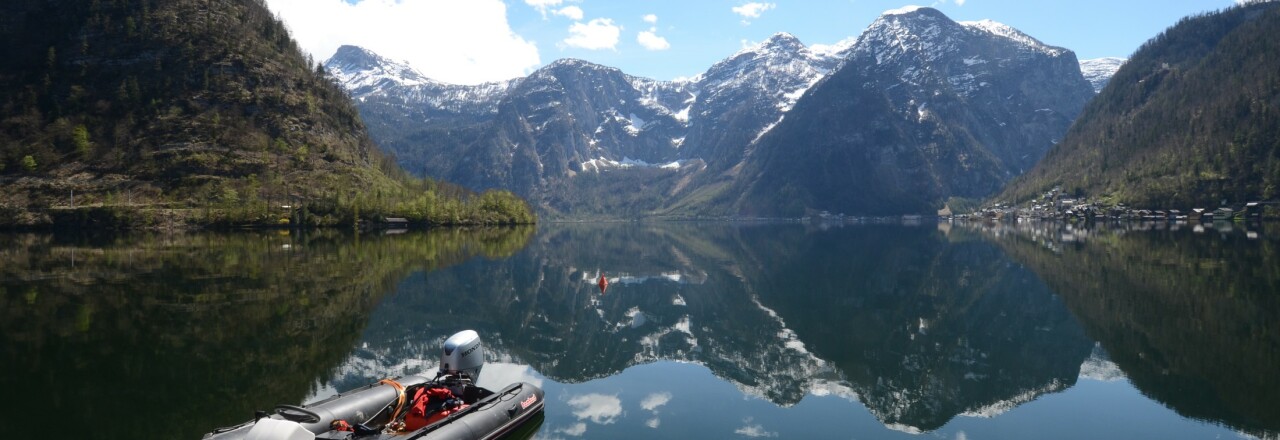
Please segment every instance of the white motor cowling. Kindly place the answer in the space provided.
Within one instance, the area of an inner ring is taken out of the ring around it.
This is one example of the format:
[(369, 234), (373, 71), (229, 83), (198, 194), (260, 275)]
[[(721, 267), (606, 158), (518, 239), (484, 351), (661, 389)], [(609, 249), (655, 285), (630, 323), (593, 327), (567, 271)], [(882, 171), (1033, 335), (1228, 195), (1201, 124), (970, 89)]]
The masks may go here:
[(450, 375), (464, 375), (476, 382), (484, 363), (484, 351), (478, 333), (472, 330), (466, 330), (457, 333), (448, 338), (444, 343), (439, 370), (441, 374)]
[(262, 418), (256, 421), (254, 425), (244, 437), (245, 440), (314, 440), (316, 435), (298, 423), (292, 421), (267, 418)]

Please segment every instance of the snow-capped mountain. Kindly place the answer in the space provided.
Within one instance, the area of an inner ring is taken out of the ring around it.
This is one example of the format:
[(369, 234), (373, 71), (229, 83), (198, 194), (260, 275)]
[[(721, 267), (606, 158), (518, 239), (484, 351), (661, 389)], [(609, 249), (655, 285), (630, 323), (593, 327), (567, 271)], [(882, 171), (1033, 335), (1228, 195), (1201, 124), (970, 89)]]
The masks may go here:
[(325, 64), (326, 69), (357, 102), (369, 102), (400, 107), (407, 112), (424, 112), (430, 115), (449, 114), (481, 114), (494, 112), (498, 100), (505, 95), (506, 91), (518, 83), (519, 79), (475, 85), (454, 85), (431, 80), (407, 64), (391, 60), (358, 46), (343, 45)]
[(380, 56), (372, 52), (356, 46), (344, 45), (339, 48), (326, 64), (326, 68), (352, 96), (358, 99), (369, 94), (392, 88), (418, 85), (434, 82), (409, 66)]
[[(1032, 166), (1063, 134), (1094, 92), (1081, 75), (1073, 52), (1041, 42), (1013, 28), (992, 21), (956, 22), (933, 8), (915, 7), (886, 11), (859, 37), (840, 69), (815, 84), (776, 127), (760, 139), (734, 192), (744, 195), (733, 210), (755, 214), (803, 215), (806, 210), (885, 215), (935, 212), (949, 196), (979, 198), (994, 192), (1006, 181)], [(790, 188), (786, 195), (777, 188)]]
[[(810, 48), (785, 32), (733, 54), (692, 79), (668, 82), (630, 76), (617, 69), (578, 60), (557, 60), (524, 78), (476, 86), (449, 85), (427, 79), (411, 69), (357, 48), (345, 47), (326, 64), (355, 98), (373, 137), (410, 171), (456, 182), (475, 189), (504, 188), (528, 198), (543, 214), (631, 216), (658, 213), (717, 215), (784, 211), (774, 203), (785, 200), (795, 209), (814, 208), (856, 213), (922, 211), (948, 196), (981, 197), (1032, 165), (1060, 135), (1091, 94), (1072, 52), (1043, 43), (1008, 26), (990, 21), (957, 23), (930, 7), (888, 11), (857, 38)], [(861, 150), (892, 140), (894, 156), (831, 159), (825, 151), (799, 155), (783, 144), (813, 136), (826, 139), (837, 154), (872, 154)], [(877, 162), (876, 172), (861, 170), (863, 181), (814, 186), (801, 197), (779, 195), (776, 191), (816, 178), (809, 166), (842, 168), (815, 174), (839, 179)], [(882, 184), (896, 189), (867, 203), (838, 200), (874, 189)], [(873, 125), (900, 126), (895, 139), (878, 139)], [(765, 142), (767, 135), (790, 123), (789, 133)], [(787, 163), (819, 162), (802, 166), (773, 166), (777, 154)], [(734, 200), (750, 186), (755, 201)], [(757, 172), (742, 176), (748, 161), (754, 161)], [(896, 204), (899, 194), (908, 194), (911, 204)], [(854, 100), (844, 99), (855, 89), (866, 95)]]
[[(709, 163), (721, 170), (739, 163), (747, 145), (782, 118), (809, 87), (836, 68), (851, 43), (824, 46), (815, 53), (790, 34), (777, 34), (712, 66), (707, 72), (690, 80), (662, 81), (627, 75), (620, 70), (579, 60), (558, 60), (525, 77), (504, 82), (471, 86), (450, 85), (427, 79), (413, 69), (354, 46), (344, 46), (325, 64), (335, 77), (352, 94), (374, 136), (384, 148), (391, 150), (409, 170), (457, 182), (476, 189), (506, 188), (534, 200), (543, 210), (573, 211), (575, 207), (556, 205), (553, 201), (579, 199), (562, 193), (576, 191), (575, 176), (605, 171), (659, 173), (659, 178), (698, 172)], [(662, 191), (689, 186), (672, 181)]]
[[(552, 187), (583, 172), (596, 172), (600, 166), (625, 161), (654, 164), (674, 162), (686, 124), (678, 115), (678, 106), (692, 97), (683, 83), (658, 83), (628, 76), (617, 69), (573, 59), (564, 59), (552, 63), (526, 77), (500, 100), (496, 113), (478, 125), (482, 129), (456, 157), (451, 169), (441, 171), (467, 185), (479, 188), (508, 188), (537, 201)], [(455, 127), (441, 127), (442, 132)], [(437, 143), (437, 148), (451, 148)]]
[(1092, 85), (1095, 92), (1099, 92), (1103, 89), (1118, 70), (1127, 60), (1123, 58), (1111, 57), (1080, 60), (1080, 69), (1083, 75)]
[(744, 49), (710, 67), (695, 83), (698, 96), (691, 109), (693, 123), (686, 139), (686, 157), (703, 158), (714, 169), (728, 168), (738, 163), (751, 143), (780, 120), (812, 85), (832, 71), (847, 52), (847, 48), (831, 48), (819, 53), (812, 51), (795, 37), (786, 33), (778, 33), (758, 44)]

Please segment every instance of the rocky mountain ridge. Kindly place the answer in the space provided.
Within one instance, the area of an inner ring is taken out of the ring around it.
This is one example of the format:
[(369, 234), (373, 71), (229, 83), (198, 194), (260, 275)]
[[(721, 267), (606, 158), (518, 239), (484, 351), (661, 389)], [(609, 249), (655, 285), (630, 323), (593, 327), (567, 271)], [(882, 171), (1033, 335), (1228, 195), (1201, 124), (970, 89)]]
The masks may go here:
[(799, 216), (815, 210), (876, 215), (935, 212), (951, 197), (982, 198), (999, 189), (1006, 181), (1032, 167), (1061, 136), (1094, 93), (1080, 73), (1074, 52), (1048, 45), (1009, 27), (992, 21), (956, 22), (935, 9), (921, 7), (888, 11), (862, 33), (842, 68), (817, 83), (776, 128), (758, 142), (754, 155), (745, 162), (744, 175), (733, 183), (733, 212), (773, 216)]
[[(507, 188), (530, 199), (543, 212), (566, 217), (672, 215), (798, 214), (807, 209), (834, 208), (860, 214), (901, 211), (901, 207), (838, 206), (824, 202), (828, 194), (813, 194), (798, 211), (738, 201), (728, 191), (749, 186), (766, 194), (764, 204), (780, 198), (787, 183), (806, 178), (804, 171), (794, 169), (775, 175), (743, 174), (758, 146), (817, 87), (837, 72), (876, 67), (886, 75), (878, 84), (890, 92), (896, 105), (876, 111), (935, 111), (912, 97), (929, 95), (937, 87), (946, 89), (958, 114), (969, 98), (996, 81), (1013, 82), (1020, 72), (1000, 73), (1037, 59), (1068, 60), (1071, 68), (1038, 72), (1042, 84), (1060, 82), (1068, 89), (1065, 106), (1031, 104), (1022, 93), (998, 115), (985, 115), (985, 124), (1033, 124), (1031, 137), (1000, 134), (983, 137), (981, 151), (968, 152), (959, 167), (970, 170), (972, 161), (999, 162), (978, 167), (990, 177), (961, 177), (981, 183), (964, 182), (929, 192), (929, 201), (908, 207), (913, 212), (931, 211), (945, 195), (982, 196), (1032, 164), (1059, 135), (1083, 103), (1083, 81), (1070, 51), (1044, 44), (1012, 28), (992, 21), (956, 23), (930, 7), (889, 11), (860, 37), (832, 45), (809, 48), (790, 34), (781, 33), (718, 62), (701, 75), (682, 81), (660, 81), (630, 76), (616, 69), (578, 60), (558, 60), (524, 78), (476, 86), (444, 85), (412, 72), (395, 81), (385, 77), (404, 68), (347, 46), (325, 64), (353, 95), (376, 141), (397, 156), (401, 164), (413, 172), (461, 183), (474, 189)], [(951, 59), (957, 49), (971, 47), (970, 39), (1001, 40), (1004, 48), (987, 60), (974, 51), (966, 58)], [(934, 71), (934, 63), (949, 59), (945, 75)], [(1006, 113), (1023, 110), (1032, 117), (1014, 120)], [(908, 86), (892, 92), (888, 77)], [(379, 61), (362, 69), (356, 60)], [(617, 203), (602, 201), (623, 194)], [(951, 39), (937, 39), (944, 30)]]

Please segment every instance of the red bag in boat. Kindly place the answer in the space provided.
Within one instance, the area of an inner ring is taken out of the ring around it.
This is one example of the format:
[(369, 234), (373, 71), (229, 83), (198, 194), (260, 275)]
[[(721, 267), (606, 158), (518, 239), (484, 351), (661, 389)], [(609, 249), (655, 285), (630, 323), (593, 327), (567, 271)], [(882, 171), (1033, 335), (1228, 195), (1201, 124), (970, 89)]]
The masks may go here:
[(446, 388), (439, 387), (437, 388), (419, 389), (415, 394), (412, 405), (404, 421), (406, 431), (416, 430), (429, 425), (467, 407), (467, 404), (457, 404), (461, 402), (455, 399), (453, 393)]

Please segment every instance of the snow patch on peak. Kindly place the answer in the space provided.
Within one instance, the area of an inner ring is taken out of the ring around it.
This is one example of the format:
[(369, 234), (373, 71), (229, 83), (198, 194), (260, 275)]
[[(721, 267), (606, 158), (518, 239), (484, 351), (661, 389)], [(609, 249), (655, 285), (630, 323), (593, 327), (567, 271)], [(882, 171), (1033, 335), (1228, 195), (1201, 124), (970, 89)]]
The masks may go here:
[[(882, 16), (864, 31), (851, 51), (851, 57), (868, 56), (874, 66), (892, 64), (896, 60), (905, 60), (914, 64), (929, 66), (947, 56), (958, 51), (963, 42), (964, 28), (934, 9), (930, 14), (915, 14), (909, 17), (900, 14)], [(915, 83), (912, 79), (904, 79), (904, 82)]]
[(1047, 45), (1015, 28), (989, 19), (959, 22), (959, 24), (973, 30), (983, 32), (1011, 40), (1052, 56), (1059, 56), (1067, 51), (1062, 48)]
[(1096, 92), (1100, 92), (1106, 85), (1114, 75), (1123, 65), (1128, 59), (1115, 57), (1106, 57), (1102, 58), (1080, 60), (1079, 62), (1082, 75), (1090, 82)]
[(849, 37), (832, 44), (814, 44), (809, 47), (810, 52), (816, 57), (837, 59), (844, 58), (848, 52), (857, 42), (857, 37)]
[[(822, 78), (836, 69), (856, 40), (845, 40), (833, 45), (822, 46), (819, 52), (813, 51), (792, 35), (787, 33), (777, 33), (764, 41), (745, 48), (710, 67), (699, 79), (699, 102), (714, 106), (743, 99), (742, 91), (750, 89), (750, 94), (763, 98), (780, 114), (788, 112), (805, 92)], [(687, 115), (682, 109), (677, 115)]]
[(361, 102), (378, 101), (401, 107), (415, 107), (459, 113), (476, 114), (494, 113), (497, 109), (497, 102), (523, 80), (519, 78), (475, 85), (453, 85), (429, 79), (406, 63), (395, 62), (363, 48), (347, 45), (339, 48), (335, 55), (324, 63), (329, 73), (353, 98)]
[(798, 38), (791, 34), (786, 32), (779, 32), (774, 34), (756, 47), (763, 48), (774, 46), (798, 46), (803, 47), (803, 43)]
[(903, 15), (913, 13), (925, 7), (926, 6), (912, 5), (907, 5), (899, 8), (887, 10), (882, 13), (882, 16), (899, 15)]
[(622, 73), (619, 69), (575, 58), (562, 58), (554, 61), (539, 69), (529, 76), (555, 77), (556, 73), (565, 69), (573, 69), (577, 71), (605, 71)]
[(588, 61), (583, 60), (575, 58), (562, 58), (555, 60), (547, 66), (595, 66), (595, 64)]
[(347, 90), (366, 92), (353, 97), (359, 98), (371, 91), (396, 86), (413, 86), (436, 83), (405, 63), (393, 61), (366, 49), (355, 46), (346, 45), (341, 47), (325, 64), (331, 75)]

